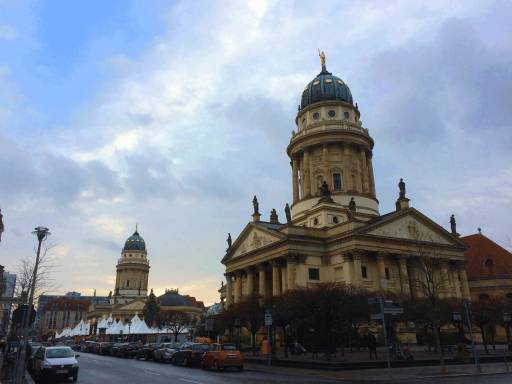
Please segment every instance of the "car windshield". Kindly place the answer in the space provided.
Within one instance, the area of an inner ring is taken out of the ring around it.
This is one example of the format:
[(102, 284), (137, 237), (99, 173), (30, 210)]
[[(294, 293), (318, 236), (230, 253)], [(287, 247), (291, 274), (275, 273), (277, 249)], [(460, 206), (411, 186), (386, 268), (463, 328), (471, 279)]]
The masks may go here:
[(74, 352), (69, 348), (53, 348), (55, 349), (50, 349), (46, 350), (46, 357), (49, 358), (63, 358), (72, 357), (74, 356)]
[(234, 351), (237, 350), (236, 345), (234, 344), (225, 344), (221, 346), (222, 350)]
[(207, 344), (196, 344), (192, 346), (193, 351), (194, 350), (200, 350), (205, 351), (209, 350), (209, 345)]

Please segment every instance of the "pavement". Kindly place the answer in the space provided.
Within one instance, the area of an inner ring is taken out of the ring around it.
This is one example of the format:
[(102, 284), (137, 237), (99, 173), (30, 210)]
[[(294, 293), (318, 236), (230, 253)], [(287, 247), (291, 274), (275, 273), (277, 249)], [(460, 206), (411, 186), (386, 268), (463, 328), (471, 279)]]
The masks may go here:
[(330, 372), (292, 368), (272, 367), (248, 364), (244, 372), (229, 371), (225, 372), (205, 371), (198, 368), (188, 368), (149, 361), (142, 361), (81, 353), (79, 359), (80, 368), (78, 382), (84, 384), (166, 384), (170, 383), (185, 384), (220, 384), (241, 383), (245, 384), (260, 383), (295, 383), (299, 384), (306, 383), (318, 384), (341, 383), (418, 383), (435, 384), (439, 383), (462, 384), (468, 383), (475, 384), (508, 384), (512, 382), (512, 374), (506, 373), (504, 364), (487, 364), (482, 367), (484, 374), (478, 375), (472, 375), (474, 369), (471, 365), (455, 366), (448, 367), (448, 375), (439, 376), (439, 367), (418, 367), (394, 369), (390, 371), (383, 369), (371, 369), (355, 371)]

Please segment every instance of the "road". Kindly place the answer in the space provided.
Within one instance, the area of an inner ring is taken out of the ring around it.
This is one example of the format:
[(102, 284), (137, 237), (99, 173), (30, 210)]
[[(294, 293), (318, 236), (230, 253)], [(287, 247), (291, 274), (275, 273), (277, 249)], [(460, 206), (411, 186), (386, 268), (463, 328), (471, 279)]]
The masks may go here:
[(506, 374), (479, 376), (443, 378), (430, 378), (395, 380), (375, 380), (367, 381), (359, 379), (355, 380), (347, 379), (346, 374), (344, 379), (336, 378), (336, 372), (312, 371), (298, 373), (292, 369), (270, 373), (262, 366), (248, 366), (244, 372), (230, 371), (226, 372), (204, 371), (198, 368), (188, 368), (166, 364), (157, 363), (150, 361), (142, 361), (81, 353), (79, 359), (80, 367), (78, 383), (83, 384), (167, 384), (171, 383), (180, 384), (222, 384), (241, 383), (245, 384), (262, 383), (291, 383), (305, 383), (320, 384), (343, 383), (403, 383), (426, 384), (508, 384), (512, 382), (512, 375)]

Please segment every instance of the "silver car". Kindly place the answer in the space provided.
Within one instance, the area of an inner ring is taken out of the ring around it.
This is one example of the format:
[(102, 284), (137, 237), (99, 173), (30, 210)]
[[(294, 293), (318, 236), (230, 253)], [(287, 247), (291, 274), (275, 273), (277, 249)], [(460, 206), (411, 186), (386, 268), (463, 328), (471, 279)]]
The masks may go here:
[(77, 380), (79, 367), (76, 359), (79, 355), (74, 352), (70, 347), (62, 346), (57, 346), (53, 347), (40, 347), (35, 354), (33, 365), (33, 375), (36, 380), (56, 377), (67, 378), (71, 377), (75, 381)]
[(163, 343), (157, 348), (153, 351), (155, 361), (166, 362), (170, 361), (174, 353), (178, 350), (179, 345), (180, 344), (171, 342), (166, 342), (168, 343)]

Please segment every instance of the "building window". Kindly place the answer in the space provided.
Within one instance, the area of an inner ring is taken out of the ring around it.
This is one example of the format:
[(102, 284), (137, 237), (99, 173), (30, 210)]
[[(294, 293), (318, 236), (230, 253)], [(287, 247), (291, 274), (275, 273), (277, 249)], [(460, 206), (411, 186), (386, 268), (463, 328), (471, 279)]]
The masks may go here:
[(309, 275), (309, 280), (313, 280), (318, 281), (320, 280), (319, 271), (319, 269), (317, 268), (310, 268), (308, 269)]
[(348, 111), (347, 113), (345, 110), (344, 115), (344, 117), (347, 119), (349, 119), (350, 115)]
[(342, 181), (341, 174), (339, 173), (334, 173), (333, 176), (333, 187), (334, 191), (341, 191), (342, 187)]
[(340, 221), (339, 220), (337, 216), (334, 216), (333, 219), (332, 218), (334, 224), (336, 224)]
[(362, 277), (366, 279), (367, 277), (367, 267), (365, 266), (361, 266), (361, 273)]
[(334, 118), (336, 116), (336, 112), (333, 110), (329, 110), (328, 115), (332, 118)]
[(494, 266), (494, 261), (492, 259), (488, 258), (489, 259), (486, 259), (484, 263), (485, 267), (490, 268)]
[(488, 294), (480, 294), (478, 298), (480, 299), (478, 300), (488, 300), (490, 298)]
[(126, 287), (129, 287), (129, 280), (127, 280), (126, 283)]
[(386, 280), (390, 280), (390, 273), (389, 268), (385, 268), (385, 276)]
[(320, 116), (319, 112), (315, 112), (314, 114), (313, 112), (313, 118), (314, 120), (318, 120), (320, 117)]

